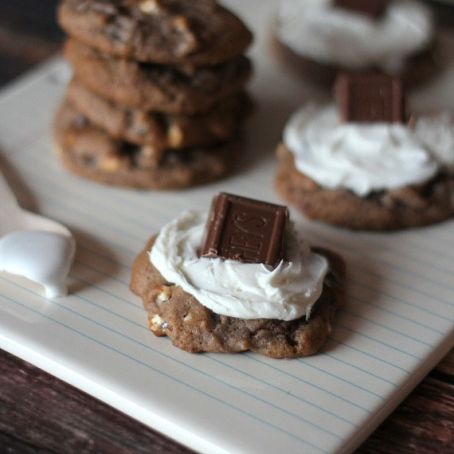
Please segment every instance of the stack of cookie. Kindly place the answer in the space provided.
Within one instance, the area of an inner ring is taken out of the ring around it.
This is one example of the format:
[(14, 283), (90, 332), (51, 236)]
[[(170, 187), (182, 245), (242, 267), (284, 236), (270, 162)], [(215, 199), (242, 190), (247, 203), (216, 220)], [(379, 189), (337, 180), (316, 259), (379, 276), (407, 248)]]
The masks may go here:
[(65, 55), (73, 68), (74, 76), (56, 120), (56, 138), (62, 161), (68, 169), (84, 177), (109, 184), (146, 188), (182, 188), (211, 181), (225, 175), (232, 163), (235, 146), (232, 141), (236, 136), (248, 105), (243, 89), (251, 73), (251, 63), (243, 54), (252, 41), (252, 35), (240, 19), (213, 0), (63, 0), (59, 12), (60, 24), (70, 37), (65, 46)]

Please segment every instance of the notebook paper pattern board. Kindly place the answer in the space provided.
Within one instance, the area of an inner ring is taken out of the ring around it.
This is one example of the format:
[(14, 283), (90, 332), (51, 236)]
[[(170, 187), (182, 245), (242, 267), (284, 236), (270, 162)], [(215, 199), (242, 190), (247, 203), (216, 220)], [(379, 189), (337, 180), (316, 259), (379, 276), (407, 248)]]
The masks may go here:
[[(146, 329), (146, 315), (139, 300), (128, 290), (131, 263), (149, 236), (187, 207), (207, 208), (213, 195), (222, 190), (278, 202), (272, 184), (276, 163), (273, 151), (287, 116), (310, 94), (309, 88), (283, 71), (270, 56), (267, 41), (269, 20), (277, 2), (224, 2), (239, 11), (256, 31), (257, 43), (252, 52), (257, 72), (251, 87), (258, 106), (246, 129), (245, 157), (237, 174), (223, 182), (183, 192), (141, 192), (104, 187), (71, 176), (62, 169), (55, 156), (49, 127), (55, 110), (62, 97), (68, 69), (62, 61), (54, 60), (10, 87), (0, 95), (0, 162), (22, 205), (65, 223), (74, 233), (79, 247), (70, 279), (71, 296), (50, 302), (42, 298), (39, 287), (10, 275), (0, 274), (0, 346), (189, 446), (204, 452), (334, 452), (350, 452), (370, 433), (453, 346), (454, 295), (453, 272), (454, 223), (450, 221), (430, 228), (390, 234), (354, 233), (304, 221), (295, 211), (291, 215), (310, 242), (338, 251), (348, 263), (347, 304), (336, 317), (332, 335), (321, 354), (305, 359), (277, 361), (254, 354), (221, 355), (217, 354), (193, 355), (175, 349), (167, 339), (157, 339)], [(413, 101), (419, 108), (429, 103), (453, 107), (453, 69)]]

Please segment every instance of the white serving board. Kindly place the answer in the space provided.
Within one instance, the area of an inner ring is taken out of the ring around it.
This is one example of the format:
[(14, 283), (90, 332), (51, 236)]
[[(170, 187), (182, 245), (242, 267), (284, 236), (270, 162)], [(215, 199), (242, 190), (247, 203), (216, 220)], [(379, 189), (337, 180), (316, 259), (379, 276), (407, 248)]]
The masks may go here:
[[(0, 347), (30, 362), (198, 451), (208, 452), (252, 453), (349, 452), (359, 445), (454, 345), (453, 220), (430, 228), (390, 234), (354, 233), (304, 221), (295, 211), (292, 215), (309, 240), (342, 253), (348, 263), (348, 304), (337, 316), (333, 333), (323, 352), (308, 359), (282, 361), (272, 360), (253, 354), (223, 355), (192, 355), (173, 348), (169, 340), (155, 338), (146, 328), (146, 315), (139, 300), (128, 291), (131, 262), (148, 237), (186, 208), (207, 208), (213, 195), (222, 190), (278, 202), (272, 184), (276, 163), (273, 152), (286, 118), (301, 103), (317, 94), (278, 65), (269, 52), (269, 26), (277, 1), (229, 1), (225, 3), (239, 11), (256, 32), (257, 41), (251, 53), (257, 70), (251, 88), (258, 107), (247, 125), (243, 164), (236, 175), (222, 182), (182, 192), (141, 192), (105, 187), (75, 178), (62, 169), (54, 155), (50, 127), (53, 115), (63, 95), (67, 69), (61, 60), (52, 61), (0, 93), (0, 166), (10, 179), (22, 205), (65, 223), (75, 234), (79, 249), (71, 276), (71, 296), (51, 302), (42, 299), (39, 287), (7, 274), (0, 275)], [(412, 101), (417, 108), (454, 107), (453, 67)]]

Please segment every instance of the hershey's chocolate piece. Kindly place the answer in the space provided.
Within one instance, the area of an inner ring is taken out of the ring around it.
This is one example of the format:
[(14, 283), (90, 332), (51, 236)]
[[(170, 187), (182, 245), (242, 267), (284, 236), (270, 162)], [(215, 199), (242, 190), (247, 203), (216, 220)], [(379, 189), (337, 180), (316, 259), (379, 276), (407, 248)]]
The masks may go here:
[(389, 4), (389, 0), (334, 0), (334, 5), (338, 7), (351, 10), (360, 13), (364, 14), (376, 19), (380, 17), (384, 12)]
[(276, 205), (225, 193), (221, 193), (213, 199), (200, 255), (206, 257), (216, 257), (235, 260), (245, 263), (262, 263), (275, 268), (284, 257), (284, 245), (286, 225), (289, 216), (288, 209), (284, 206)]
[(335, 89), (335, 95), (340, 116), (342, 121), (347, 122), (357, 122), (361, 123), (370, 122), (383, 122), (387, 123), (404, 122), (405, 118), (405, 103), (402, 83), (399, 78), (379, 73), (341, 73), (336, 80)]

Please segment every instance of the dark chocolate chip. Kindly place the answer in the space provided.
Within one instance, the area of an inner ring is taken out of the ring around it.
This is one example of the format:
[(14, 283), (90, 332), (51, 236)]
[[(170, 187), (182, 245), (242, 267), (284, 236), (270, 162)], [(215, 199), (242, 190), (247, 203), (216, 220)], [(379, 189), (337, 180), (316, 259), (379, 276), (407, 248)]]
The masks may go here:
[(383, 122), (387, 123), (400, 122), (404, 122), (405, 118), (405, 105), (404, 94), (401, 80), (397, 77), (387, 75), (378, 73), (343, 73), (338, 76), (335, 86), (335, 95), (340, 116), (342, 121), (347, 122)]
[(213, 200), (206, 228), (205, 236), (200, 255), (206, 257), (213, 257), (235, 260), (245, 263), (260, 263), (275, 267), (284, 257), (284, 246), (286, 226), (289, 217), (288, 210), (285, 206), (276, 205), (225, 193), (221, 193)]

